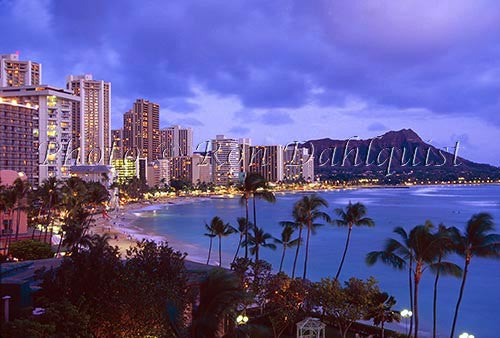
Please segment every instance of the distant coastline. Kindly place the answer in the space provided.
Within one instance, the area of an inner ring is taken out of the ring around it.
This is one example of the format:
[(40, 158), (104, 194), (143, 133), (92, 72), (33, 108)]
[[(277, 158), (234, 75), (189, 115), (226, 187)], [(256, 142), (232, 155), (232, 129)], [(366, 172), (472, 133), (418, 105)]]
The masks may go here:
[[(133, 223), (141, 217), (138, 213), (145, 212), (154, 212), (167, 206), (173, 205), (197, 203), (209, 200), (218, 199), (228, 199), (239, 198), (239, 195), (233, 194), (205, 194), (203, 195), (192, 195), (161, 198), (151, 201), (134, 202), (125, 204), (116, 210), (110, 211), (108, 217), (100, 216), (96, 217), (95, 225), (92, 228), (92, 233), (102, 234), (106, 233), (111, 237), (110, 244), (119, 247), (120, 251), (124, 253), (130, 246), (134, 246), (136, 242), (145, 239), (151, 239), (157, 241), (166, 241), (181, 251), (188, 253), (189, 260), (202, 261), (191, 256), (189, 250), (192, 244), (182, 242), (173, 237), (167, 235), (148, 232), (143, 228)], [(407, 185), (403, 184), (395, 185), (362, 185), (348, 186), (325, 189), (296, 189), (280, 190), (274, 191), (278, 196), (288, 195), (305, 194), (343, 190), (378, 189), (405, 189), (425, 187), (473, 187), (485, 185), (500, 185), (500, 182), (483, 182), (481, 183), (453, 184), (437, 184)]]

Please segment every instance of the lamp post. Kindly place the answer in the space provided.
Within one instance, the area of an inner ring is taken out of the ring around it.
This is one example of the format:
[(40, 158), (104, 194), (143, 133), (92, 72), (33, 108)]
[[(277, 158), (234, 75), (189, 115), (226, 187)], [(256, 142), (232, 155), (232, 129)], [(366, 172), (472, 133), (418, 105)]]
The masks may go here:
[(236, 319), (236, 321), (238, 325), (242, 325), (247, 323), (249, 319), (248, 316), (247, 317), (245, 313), (238, 315)]
[[(405, 323), (406, 323), (405, 327), (406, 326), (405, 330), (407, 334), (408, 336), (409, 334), (409, 327), (408, 322), (409, 318), (411, 318), (413, 314), (411, 310), (405, 309), (403, 309), (400, 313), (402, 317), (406, 319)], [(461, 336), (460, 338), (462, 338)]]
[(7, 295), (1, 298), (4, 302), (4, 321), (7, 322), (8, 322), (10, 318), (9, 317), (9, 312), (10, 308), (9, 306), (9, 302), (11, 298), (11, 296)]
[(470, 334), (466, 332), (464, 332), (458, 336), (460, 337), (458, 338), (474, 338), (474, 335)]

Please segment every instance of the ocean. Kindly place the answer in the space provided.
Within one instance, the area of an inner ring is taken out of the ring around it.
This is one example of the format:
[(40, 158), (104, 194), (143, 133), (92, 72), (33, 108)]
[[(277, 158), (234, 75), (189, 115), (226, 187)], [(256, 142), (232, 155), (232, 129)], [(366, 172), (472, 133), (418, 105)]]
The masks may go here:
[[(402, 188), (346, 189), (317, 193), (329, 202), (329, 207), (323, 210), (335, 218), (334, 209), (345, 206), (350, 201), (366, 204), (369, 217), (373, 218), (376, 224), (373, 228), (358, 227), (353, 229), (350, 245), (340, 279), (345, 280), (351, 277), (364, 278), (374, 276), (379, 282), (380, 288), (397, 298), (395, 309), (409, 308), (407, 272), (395, 270), (381, 264), (369, 267), (365, 263), (366, 253), (375, 250), (381, 250), (387, 238), (397, 236), (391, 232), (395, 226), (401, 226), (407, 229), (430, 220), (436, 225), (443, 223), (447, 226), (455, 226), (463, 229), (467, 221), (475, 212), (490, 212), (497, 222), (497, 233), (500, 233), (500, 185), (476, 185), (472, 186), (418, 186)], [(188, 259), (206, 262), (209, 240), (205, 235), (205, 222), (209, 222), (212, 217), (217, 216), (237, 227), (236, 218), (244, 216), (245, 211), (238, 198), (228, 199), (201, 199), (194, 202), (160, 206), (135, 213), (140, 216), (133, 224), (143, 229), (143, 233), (152, 236), (167, 235), (173, 248), (188, 250)], [(472, 261), (459, 316), (456, 333), (467, 332), (477, 337), (498, 337), (500, 326), (500, 261), (483, 259), (474, 257)], [(311, 237), (308, 270), (308, 278), (315, 281), (327, 276), (334, 277), (341, 259), (348, 229), (325, 224)], [(278, 238), (281, 232), (280, 221), (292, 220), (291, 213), (293, 204), (302, 197), (302, 193), (277, 194), (277, 201), (273, 204), (257, 200), (257, 225)], [(461, 280), (451, 277), (441, 277), (438, 299), (438, 331), (440, 337), (448, 337)], [(425, 337), (432, 332), (432, 299), (434, 275), (429, 271), (425, 271), (421, 282), (419, 299), (421, 330)], [(237, 234), (222, 239), (223, 265), (228, 265), (234, 255), (238, 241)], [(270, 262), (277, 271), (282, 252), (279, 246), (276, 251), (261, 249), (260, 257)], [(293, 262), (294, 248), (287, 253), (283, 270), (290, 275)], [(218, 264), (217, 241), (215, 238), (211, 259), (211, 264)], [(297, 276), (302, 276), (303, 256), (299, 256)], [(456, 256), (449, 258), (463, 267), (463, 261)], [(404, 329), (405, 321), (397, 325)]]

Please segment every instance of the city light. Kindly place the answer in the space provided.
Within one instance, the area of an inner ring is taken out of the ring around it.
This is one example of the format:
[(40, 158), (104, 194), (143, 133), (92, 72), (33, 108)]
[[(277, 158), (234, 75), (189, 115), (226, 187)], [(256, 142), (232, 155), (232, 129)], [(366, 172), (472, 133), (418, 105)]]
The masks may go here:
[(238, 325), (242, 325), (247, 323), (249, 319), (245, 314), (241, 314), (237, 316), (236, 321)]
[(458, 336), (460, 337), (458, 338), (474, 338), (474, 335), (470, 334), (466, 332), (464, 332)]
[(400, 312), (400, 313), (403, 318), (408, 318), (412, 317), (413, 314), (412, 311), (405, 309)]
[[(408, 327), (408, 322), (410, 317), (411, 318), (413, 314), (413, 312), (412, 311), (407, 309), (403, 309), (400, 313), (402, 317), (406, 319), (406, 327)], [(408, 331), (409, 333), (409, 328)]]

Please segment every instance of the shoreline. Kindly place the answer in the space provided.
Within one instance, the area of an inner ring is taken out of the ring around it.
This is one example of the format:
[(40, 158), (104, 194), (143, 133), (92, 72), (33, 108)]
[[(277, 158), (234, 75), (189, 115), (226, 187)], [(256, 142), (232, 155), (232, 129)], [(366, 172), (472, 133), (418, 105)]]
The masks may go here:
[(183, 242), (167, 235), (162, 235), (151, 233), (147, 233), (144, 228), (132, 224), (141, 217), (136, 213), (143, 212), (153, 212), (165, 206), (199, 202), (213, 198), (202, 196), (190, 196), (188, 197), (171, 197), (152, 202), (136, 202), (127, 204), (116, 210), (108, 211), (108, 218), (100, 214), (94, 218), (94, 223), (89, 230), (90, 234), (97, 234), (102, 235), (107, 234), (110, 236), (109, 245), (118, 247), (121, 254), (125, 255), (127, 249), (136, 245), (137, 242), (144, 239), (159, 242), (166, 242), (175, 250), (188, 254), (188, 260), (201, 263), (206, 263), (206, 258), (193, 254), (194, 245), (189, 243)]
[[(117, 210), (109, 211), (108, 216), (98, 215), (95, 219), (94, 225), (91, 228), (90, 233), (99, 235), (108, 234), (110, 237), (109, 243), (113, 246), (117, 246), (122, 254), (125, 254), (127, 249), (136, 245), (136, 242), (144, 239), (153, 240), (159, 242), (168, 242), (174, 249), (188, 254), (190, 260), (198, 262), (205, 262), (205, 259), (193, 254), (192, 250), (196, 248), (194, 244), (180, 241), (167, 235), (162, 235), (151, 233), (147, 233), (144, 228), (132, 224), (141, 216), (135, 214), (139, 212), (148, 212), (157, 210), (169, 205), (176, 205), (190, 203), (197, 203), (209, 200), (218, 199), (226, 199), (239, 198), (239, 195), (231, 194), (209, 194), (205, 195), (181, 196), (161, 198), (154, 201), (148, 201), (129, 203), (122, 206)], [(340, 187), (327, 189), (310, 189), (296, 190), (292, 189), (275, 191), (275, 194), (283, 195), (286, 194), (298, 194), (328, 192), (342, 190), (373, 189), (408, 189), (414, 187), (457, 187), (487, 185), (500, 185), (499, 183), (492, 183), (445, 184), (409, 185), (364, 185)]]

